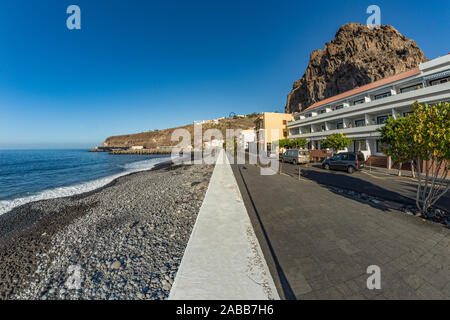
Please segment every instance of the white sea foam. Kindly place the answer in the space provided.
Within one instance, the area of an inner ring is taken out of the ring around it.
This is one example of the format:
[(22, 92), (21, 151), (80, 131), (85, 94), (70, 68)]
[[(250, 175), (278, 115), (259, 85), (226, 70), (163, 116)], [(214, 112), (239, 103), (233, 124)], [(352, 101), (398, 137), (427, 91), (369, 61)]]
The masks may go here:
[(119, 177), (130, 173), (152, 169), (157, 164), (170, 160), (170, 157), (162, 157), (126, 164), (124, 167), (124, 171), (120, 173), (106, 177), (70, 186), (56, 188), (42, 191), (37, 194), (11, 200), (0, 200), (0, 215), (9, 211), (18, 206), (31, 202), (62, 197), (71, 196), (82, 193), (91, 191), (101, 187), (109, 183)]

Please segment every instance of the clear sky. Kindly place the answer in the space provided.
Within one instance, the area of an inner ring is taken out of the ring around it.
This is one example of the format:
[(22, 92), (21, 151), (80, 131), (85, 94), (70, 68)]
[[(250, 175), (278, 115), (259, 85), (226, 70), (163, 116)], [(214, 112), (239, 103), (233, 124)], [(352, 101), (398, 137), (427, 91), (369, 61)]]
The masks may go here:
[[(13, 0), (0, 0), (0, 147), (59, 146), (87, 146), (101, 143), (107, 136), (173, 127), (194, 121), (225, 116), (232, 112), (239, 114), (266, 111), (283, 111), (292, 83), (303, 75), (311, 51), (320, 48), (333, 38), (340, 25), (349, 22), (365, 23), (368, 16), (366, 9), (371, 3), (381, 7), (381, 23), (392, 25), (410, 39), (414, 39), (429, 59), (450, 53), (450, 2), (441, 0), (377, 1), (337, 1), (191, 0), (187, 1), (101, 0)], [(66, 26), (66, 7), (76, 3), (81, 9), (81, 30), (68, 30)]]

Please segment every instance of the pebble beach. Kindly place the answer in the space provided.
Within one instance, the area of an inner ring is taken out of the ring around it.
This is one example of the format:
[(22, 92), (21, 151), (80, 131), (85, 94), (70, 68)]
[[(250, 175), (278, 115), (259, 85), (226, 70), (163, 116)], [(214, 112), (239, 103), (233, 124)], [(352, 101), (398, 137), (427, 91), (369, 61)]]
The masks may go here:
[(204, 198), (214, 166), (210, 165), (177, 165), (166, 163), (151, 170), (134, 173), (119, 178), (104, 187), (84, 194), (29, 203), (16, 208), (0, 216), (0, 299), (36, 299), (43, 300), (66, 299), (142, 299), (161, 300), (167, 298)]

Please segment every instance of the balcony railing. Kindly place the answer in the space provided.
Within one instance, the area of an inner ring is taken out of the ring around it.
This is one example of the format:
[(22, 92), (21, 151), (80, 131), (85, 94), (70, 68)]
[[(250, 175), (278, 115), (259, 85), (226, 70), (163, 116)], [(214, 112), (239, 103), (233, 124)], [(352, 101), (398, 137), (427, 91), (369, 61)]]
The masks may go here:
[(349, 128), (349, 127), (341, 129), (335, 129), (323, 131), (318, 131), (310, 133), (309, 132), (305, 133), (302, 133), (294, 135), (290, 135), (289, 138), (299, 138), (297, 137), (305, 138), (324, 135), (330, 135), (336, 133), (341, 133), (350, 134), (366, 132), (375, 131), (379, 128), (383, 126), (384, 124), (380, 125), (370, 125), (359, 127), (353, 127)]
[(370, 103), (376, 102), (377, 103), (387, 98), (398, 98), (404, 95), (413, 93), (417, 93), (417, 91), (421, 91), (422, 90), (431, 88), (433, 86), (426, 86), (428, 87), (423, 87), (415, 89), (415, 90), (403, 92), (398, 92), (394, 95), (387, 96), (382, 98), (383, 99), (374, 99), (370, 101), (365, 101), (359, 104), (355, 105), (353, 105), (343, 108), (332, 110), (328, 112), (323, 113), (319, 113), (315, 115), (301, 119), (299, 117), (295, 118), (291, 121), (287, 123), (290, 124), (300, 121), (307, 121), (314, 120), (311, 118), (315, 118), (323, 116), (329, 116), (341, 111), (346, 110), (358, 108), (362, 107), (367, 104)]

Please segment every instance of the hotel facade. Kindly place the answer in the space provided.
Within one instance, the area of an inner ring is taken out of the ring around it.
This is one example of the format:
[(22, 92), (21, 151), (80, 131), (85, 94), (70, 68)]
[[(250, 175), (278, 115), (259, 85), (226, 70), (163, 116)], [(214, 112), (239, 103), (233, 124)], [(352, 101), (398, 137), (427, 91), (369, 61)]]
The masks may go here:
[[(259, 152), (266, 152), (270, 153), (275, 151), (277, 147), (278, 140), (287, 138), (288, 134), (287, 125), (293, 118), (292, 114), (271, 112), (264, 112), (254, 121), (255, 127), (257, 150)], [(274, 135), (273, 132), (278, 133), (278, 135)]]
[(386, 120), (391, 116), (395, 118), (404, 116), (411, 112), (413, 104), (416, 100), (420, 103), (431, 104), (450, 100), (450, 54), (421, 64), (415, 68), (381, 80), (365, 85), (315, 103), (304, 110), (295, 114), (293, 120), (287, 124), (289, 139), (300, 138), (307, 138), (309, 150), (321, 150), (321, 141), (325, 139), (330, 135), (336, 133), (343, 133), (347, 136), (354, 139), (353, 143), (348, 147), (348, 151), (361, 151), (367, 159), (371, 157), (382, 166), (391, 167), (390, 160), (381, 152), (380, 133), (376, 130), (383, 126)]

